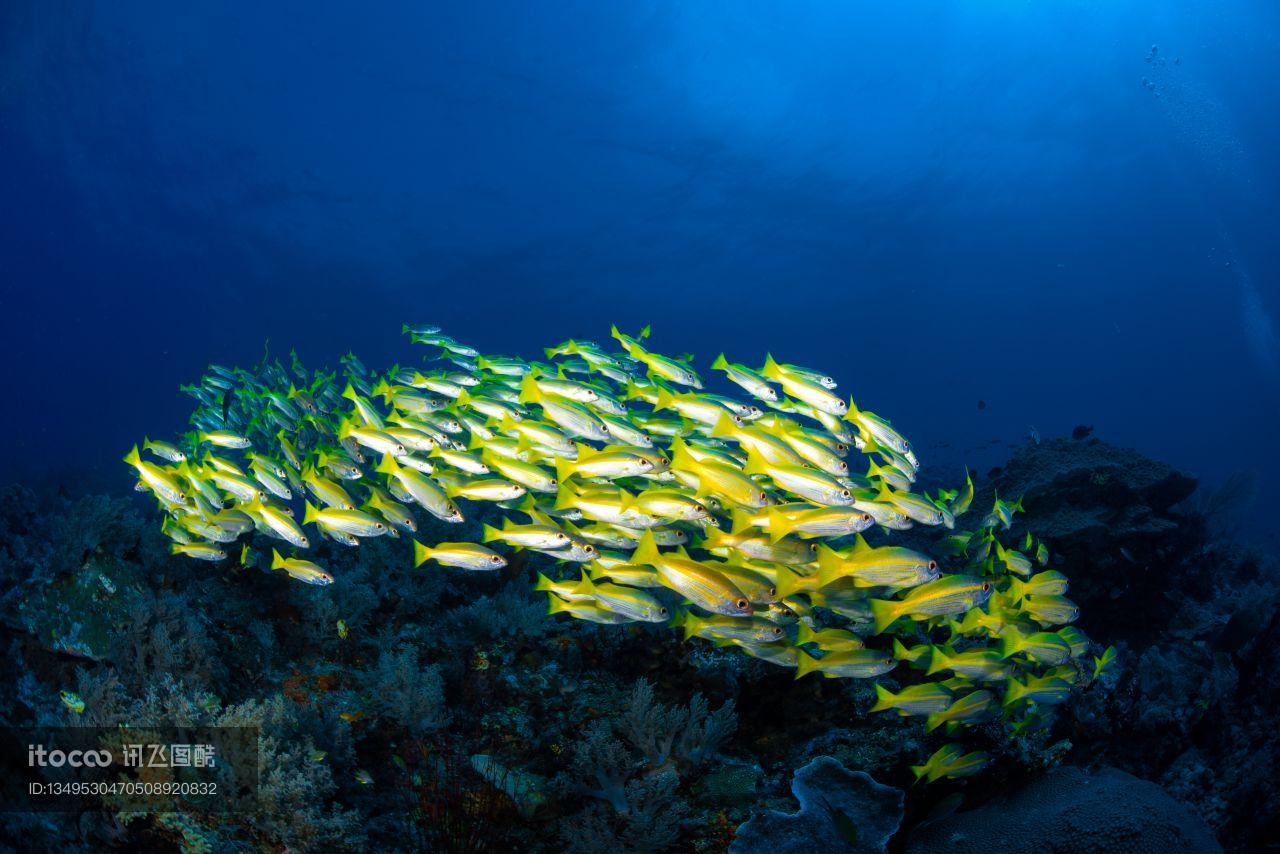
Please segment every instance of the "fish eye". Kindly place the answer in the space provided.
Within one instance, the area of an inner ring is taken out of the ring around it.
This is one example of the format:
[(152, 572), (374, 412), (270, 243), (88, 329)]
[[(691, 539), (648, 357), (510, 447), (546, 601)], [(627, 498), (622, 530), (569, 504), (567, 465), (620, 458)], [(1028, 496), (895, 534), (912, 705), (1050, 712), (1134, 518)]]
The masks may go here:
[(555, 537), (559, 540), (567, 540), (567, 535), (563, 533), (560, 533)]
[(938, 565), (936, 561), (930, 560), (927, 565), (928, 570), (932, 572), (936, 570)]
[(381, 523), (375, 523), (375, 526), (374, 526), (376, 530), (382, 530), (386, 527)]
[(981, 588), (985, 593), (991, 589), (991, 584), (988, 582), (984, 582)]
[(596, 550), (594, 546), (590, 545), (585, 545), (583, 551), (587, 554), (595, 554)]
[(861, 517), (862, 522), (868, 522), (872, 521), (872, 517), (868, 514), (864, 513)]
[(844, 472), (848, 470), (848, 464), (843, 461), (838, 461), (837, 466), (838, 470)]
[(498, 555), (494, 555), (491, 559), (491, 563), (499, 564), (502, 562), (502, 558)]
[(549, 486), (553, 487), (557, 487), (558, 485), (558, 481), (553, 478), (549, 480)]
[(841, 497), (846, 498), (851, 497), (851, 493), (848, 489), (844, 489), (841, 493)]
[(770, 587), (769, 590), (769, 594), (771, 598), (775, 597), (776, 595), (776, 588), (774, 587)]
[(749, 602), (745, 599), (739, 599), (735, 604), (739, 610), (746, 610), (749, 606)]
[(665, 617), (668, 613), (668, 609), (665, 607), (659, 607), (659, 615)]
[(767, 500), (767, 495), (765, 492), (761, 492), (758, 494), (759, 500), (763, 501)]
[(816, 552), (818, 547), (816, 543), (810, 543), (809, 548), (811, 552)]
[(911, 452), (911, 446), (909, 442), (904, 441), (903, 446), (903, 453), (905, 454)]

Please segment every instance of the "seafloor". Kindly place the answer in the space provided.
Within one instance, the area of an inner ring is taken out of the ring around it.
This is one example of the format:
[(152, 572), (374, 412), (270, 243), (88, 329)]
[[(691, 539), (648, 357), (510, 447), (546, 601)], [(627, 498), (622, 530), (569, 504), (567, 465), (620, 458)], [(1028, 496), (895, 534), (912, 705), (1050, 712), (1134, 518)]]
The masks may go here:
[[(1054, 439), (1028, 445), (980, 481), (976, 507), (1002, 496), (1024, 495), (1024, 524), (1048, 542), (1080, 608), (1079, 628), (1120, 651), (1115, 676), (1063, 705), (1046, 731), (1010, 739), (998, 720), (964, 737), (997, 759), (978, 777), (915, 786), (909, 769), (948, 739), (915, 719), (868, 714), (872, 689), (860, 680), (810, 678), (655, 627), (616, 628), (545, 616), (546, 600), (531, 589), (535, 560), (517, 556), (501, 574), (409, 568), (403, 542), (370, 541), (357, 550), (328, 545), (335, 585), (318, 589), (253, 570), (237, 571), (170, 555), (151, 515), (131, 498), (12, 486), (0, 491), (1, 725), (108, 725), (149, 722), (252, 723), (261, 726), (259, 810), (232, 814), (0, 813), (0, 844), (9, 850), (536, 851), (1122, 851), (1269, 850), (1280, 840), (1280, 655), (1280, 576), (1271, 555), (1240, 545), (1233, 529), (1247, 488), (1242, 478), (1206, 495), (1192, 476), (1095, 439)], [(59, 702), (60, 690), (75, 691), (86, 705), (79, 715)]]

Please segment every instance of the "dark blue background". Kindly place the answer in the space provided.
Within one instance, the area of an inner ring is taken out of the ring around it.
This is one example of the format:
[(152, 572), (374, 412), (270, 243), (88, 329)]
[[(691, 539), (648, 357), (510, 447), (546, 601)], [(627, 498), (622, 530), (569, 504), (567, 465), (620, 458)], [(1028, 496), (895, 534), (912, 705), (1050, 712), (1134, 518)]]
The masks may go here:
[[(179, 432), (190, 406), (176, 389), (211, 361), (246, 364), (295, 346), (307, 363), (330, 363), (350, 348), (375, 367), (410, 358), (400, 322), (431, 321), (485, 351), (534, 355), (542, 345), (653, 322), (659, 349), (759, 362), (765, 353), (831, 370), (862, 405), (887, 415), (922, 447), (926, 465), (996, 464), (1029, 430), (1062, 435), (1076, 424), (1217, 479), (1242, 468), (1262, 475), (1261, 523), (1280, 499), (1276, 436), (1279, 373), (1269, 317), (1278, 312), (1280, 13), (1274, 3), (1068, 2), (637, 3), (353, 4), (94, 3), (9, 0), (0, 5), (0, 338), (4, 343), (0, 478), (41, 475), (129, 486), (120, 455), (137, 438)], [(1144, 62), (1153, 42), (1166, 66)]]

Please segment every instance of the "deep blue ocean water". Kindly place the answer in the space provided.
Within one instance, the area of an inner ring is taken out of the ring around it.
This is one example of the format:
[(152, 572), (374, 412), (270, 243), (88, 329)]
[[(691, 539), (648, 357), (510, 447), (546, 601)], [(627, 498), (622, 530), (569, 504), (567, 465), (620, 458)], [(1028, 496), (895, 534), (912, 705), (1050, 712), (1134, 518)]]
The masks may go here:
[(1280, 361), (1275, 324), (1280, 312), (1280, 7), (1266, 2), (661, 3), (331, 4), (93, 3), (8, 0), (0, 5), (0, 379), (5, 394), (0, 479), (50, 477), (127, 491), (131, 479), (119, 456), (140, 437), (180, 433), (192, 403), (176, 391), (212, 361), (246, 365), (295, 347), (307, 364), (333, 363), (349, 349), (377, 368), (418, 357), (399, 333), (402, 321), (434, 323), (483, 351), (529, 355), (571, 336), (606, 340), (611, 322), (630, 330), (651, 322), (659, 349), (759, 363), (765, 353), (831, 371), (860, 404), (888, 417), (915, 441), (931, 474), (998, 464), (1031, 433), (1065, 435), (1077, 424), (1219, 482), (1236, 470), (1256, 473), (1255, 526), (1271, 527), (1280, 497)]

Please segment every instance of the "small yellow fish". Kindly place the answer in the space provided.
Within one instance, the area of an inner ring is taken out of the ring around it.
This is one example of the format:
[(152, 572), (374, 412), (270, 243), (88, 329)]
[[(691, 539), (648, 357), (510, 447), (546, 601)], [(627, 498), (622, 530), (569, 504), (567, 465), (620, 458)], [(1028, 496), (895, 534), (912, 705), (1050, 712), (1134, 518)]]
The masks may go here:
[(86, 708), (85, 703), (79, 695), (73, 692), (66, 690), (61, 690), (59, 696), (61, 701), (64, 706), (71, 711), (77, 714), (83, 714)]
[(285, 559), (277, 550), (272, 550), (271, 570), (283, 570), (291, 577), (308, 584), (324, 586), (334, 583), (333, 576), (314, 563), (309, 561), (291, 558)]

